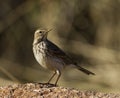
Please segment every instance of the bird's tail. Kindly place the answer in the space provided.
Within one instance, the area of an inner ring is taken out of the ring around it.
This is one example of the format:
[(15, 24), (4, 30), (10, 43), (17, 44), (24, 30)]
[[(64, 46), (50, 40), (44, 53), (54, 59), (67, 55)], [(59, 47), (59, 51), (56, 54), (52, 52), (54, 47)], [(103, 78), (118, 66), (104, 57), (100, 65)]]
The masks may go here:
[(96, 74), (86, 69), (81, 67), (81, 66), (76, 65), (77, 69), (83, 72), (88, 75), (94, 75)]

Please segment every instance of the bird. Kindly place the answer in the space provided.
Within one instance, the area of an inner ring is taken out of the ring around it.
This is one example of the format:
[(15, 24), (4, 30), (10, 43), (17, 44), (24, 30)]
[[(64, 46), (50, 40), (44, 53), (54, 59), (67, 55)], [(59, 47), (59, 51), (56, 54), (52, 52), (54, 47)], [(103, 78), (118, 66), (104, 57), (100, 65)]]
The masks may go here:
[(33, 47), (33, 52), (34, 56), (37, 61), (42, 67), (50, 70), (54, 72), (52, 76), (50, 78), (47, 83), (49, 84), (56, 74), (57, 75), (58, 75), (56, 80), (54, 84), (55, 85), (57, 85), (57, 83), (61, 75), (63, 69), (68, 66), (71, 66), (78, 69), (79, 70), (88, 75), (94, 75), (96, 74), (80, 66), (67, 54), (60, 48), (55, 44), (52, 42), (47, 38), (48, 34), (48, 32), (49, 32), (53, 29), (47, 30), (41, 29), (37, 29), (34, 34)]

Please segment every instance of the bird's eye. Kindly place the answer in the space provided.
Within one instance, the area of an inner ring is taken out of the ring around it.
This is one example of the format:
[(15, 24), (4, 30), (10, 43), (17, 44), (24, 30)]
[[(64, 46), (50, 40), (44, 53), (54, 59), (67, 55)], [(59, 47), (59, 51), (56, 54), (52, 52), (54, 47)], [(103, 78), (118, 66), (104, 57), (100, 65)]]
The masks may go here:
[(41, 31), (38, 33), (42, 33), (42, 31)]

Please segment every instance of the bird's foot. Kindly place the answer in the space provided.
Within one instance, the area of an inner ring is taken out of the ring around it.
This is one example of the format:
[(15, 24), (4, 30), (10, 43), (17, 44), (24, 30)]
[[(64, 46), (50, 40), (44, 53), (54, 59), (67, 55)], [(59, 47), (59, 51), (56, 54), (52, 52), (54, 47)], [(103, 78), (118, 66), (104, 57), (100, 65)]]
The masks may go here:
[(39, 83), (40, 85), (40, 87), (45, 87), (46, 88), (53, 87), (57, 87), (57, 85), (56, 84), (46, 83)]

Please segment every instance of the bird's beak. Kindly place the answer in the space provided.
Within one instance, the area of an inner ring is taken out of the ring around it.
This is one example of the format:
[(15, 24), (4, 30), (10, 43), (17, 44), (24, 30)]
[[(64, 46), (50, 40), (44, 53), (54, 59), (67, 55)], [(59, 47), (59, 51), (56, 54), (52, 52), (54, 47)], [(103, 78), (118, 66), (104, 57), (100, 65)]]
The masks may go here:
[(53, 30), (51, 29), (46, 32), (47, 33), (51, 31)]
[(45, 38), (47, 38), (48, 32), (52, 31), (52, 29), (51, 29), (47, 31), (46, 30), (44, 37)]

